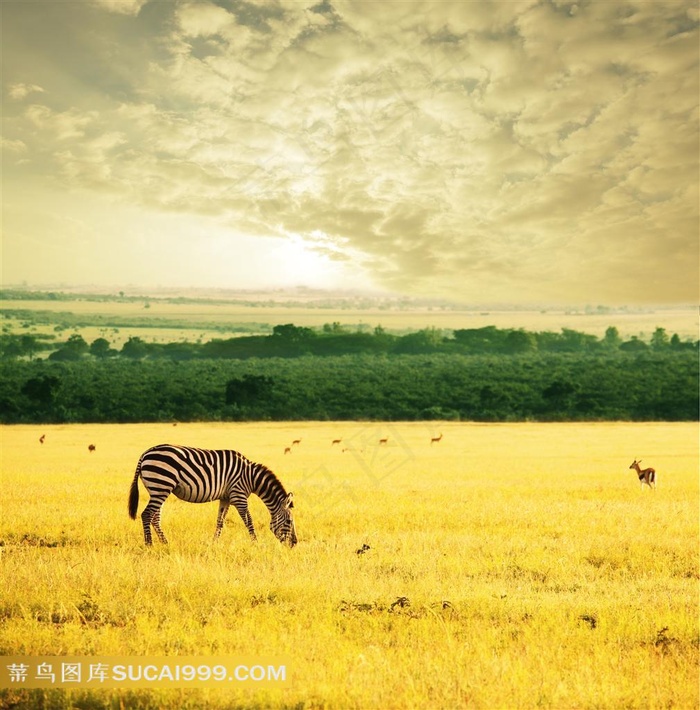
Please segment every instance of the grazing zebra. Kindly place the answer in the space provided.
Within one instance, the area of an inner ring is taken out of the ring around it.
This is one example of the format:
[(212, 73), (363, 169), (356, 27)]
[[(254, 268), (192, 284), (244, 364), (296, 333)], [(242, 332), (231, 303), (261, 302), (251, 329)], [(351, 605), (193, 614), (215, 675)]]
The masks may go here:
[(152, 544), (151, 525), (162, 543), (168, 542), (160, 526), (160, 509), (167, 497), (172, 493), (183, 501), (201, 503), (219, 500), (219, 508), (214, 539), (219, 538), (230, 504), (234, 506), (243, 520), (252, 539), (257, 539), (247, 501), (249, 496), (254, 493), (264, 502), (271, 514), (270, 529), (281, 542), (294, 546), (298, 542), (292, 513), (293, 503), (292, 493), (287, 493), (276, 475), (262, 464), (254, 463), (239, 453), (231, 450), (210, 450), (165, 444), (153, 447), (144, 452), (139, 460), (129, 494), (128, 510), (131, 518), (136, 519), (139, 498), (138, 481), (139, 477), (151, 497), (141, 515), (146, 546)]

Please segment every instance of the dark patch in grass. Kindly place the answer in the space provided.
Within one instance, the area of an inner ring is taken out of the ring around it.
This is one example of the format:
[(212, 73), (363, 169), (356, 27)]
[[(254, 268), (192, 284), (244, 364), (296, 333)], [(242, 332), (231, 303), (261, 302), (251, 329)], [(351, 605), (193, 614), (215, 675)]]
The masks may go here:
[(62, 605), (49, 611), (42, 609), (34, 611), (35, 619), (42, 623), (50, 623), (58, 626), (78, 621), (81, 625), (93, 628), (98, 628), (102, 626), (125, 627), (128, 623), (124, 620), (114, 619), (109, 613), (100, 608), (99, 604), (88, 594), (84, 592), (82, 600), (73, 606), (75, 613)]
[(410, 601), (407, 597), (403, 596), (397, 598), (390, 606), (390, 611), (393, 611), (396, 606), (400, 608), (406, 608), (410, 607)]
[(42, 547), (51, 548), (64, 547), (73, 543), (63, 535), (57, 540), (37, 535), (33, 533), (28, 533), (18, 534), (10, 533), (6, 539), (0, 540), (0, 547), (11, 546)]
[(657, 635), (655, 640), (653, 643), (654, 647), (664, 655), (669, 653), (680, 643), (679, 640), (668, 635), (669, 627), (664, 627), (657, 631)]
[(61, 625), (73, 621), (73, 618), (69, 615), (65, 609), (55, 609), (49, 612), (41, 610), (35, 612), (35, 617), (38, 622), (45, 623), (50, 623), (56, 625)]
[(337, 610), (343, 613), (355, 611), (366, 613), (380, 613), (386, 611), (386, 607), (376, 602), (368, 603), (348, 602), (342, 599)]
[(8, 620), (12, 618), (22, 616), (21, 611), (18, 605), (10, 604), (4, 604), (0, 606), (0, 623)]
[(358, 602), (342, 600), (337, 608), (339, 612), (346, 615), (359, 614), (366, 614), (374, 616), (390, 614), (416, 619), (425, 617), (428, 613), (435, 615), (434, 609), (438, 609), (453, 617), (457, 612), (453, 604), (446, 600), (431, 603), (428, 607), (413, 607), (408, 597), (400, 596), (388, 605), (377, 602)]
[(106, 616), (102, 611), (96, 601), (88, 594), (84, 592), (83, 599), (76, 606), (83, 624), (100, 623), (104, 623)]
[(532, 569), (523, 568), (518, 565), (513, 565), (507, 569), (509, 575), (516, 580), (523, 580), (533, 582), (545, 583), (547, 580), (549, 575), (549, 571), (543, 571)]
[(582, 621), (588, 624), (589, 628), (594, 629), (598, 626), (598, 620), (596, 614), (583, 614), (578, 617), (580, 621)]
[(263, 605), (275, 605), (279, 603), (277, 594), (273, 593), (268, 593), (266, 594), (255, 595), (251, 597), (250, 602), (251, 607), (255, 607)]

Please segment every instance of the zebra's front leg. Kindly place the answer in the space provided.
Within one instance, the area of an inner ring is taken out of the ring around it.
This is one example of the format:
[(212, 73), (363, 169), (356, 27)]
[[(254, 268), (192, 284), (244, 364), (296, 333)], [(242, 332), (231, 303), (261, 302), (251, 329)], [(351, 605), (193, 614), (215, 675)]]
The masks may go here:
[(253, 541), (256, 541), (257, 539), (251, 516), (248, 509), (247, 501), (238, 502), (233, 502), (248, 531)]
[(220, 536), (226, 517), (228, 510), (230, 506), (230, 501), (226, 499), (220, 499), (219, 504), (219, 509), (217, 519), (217, 523), (215, 532), (214, 536), (214, 540), (217, 540)]

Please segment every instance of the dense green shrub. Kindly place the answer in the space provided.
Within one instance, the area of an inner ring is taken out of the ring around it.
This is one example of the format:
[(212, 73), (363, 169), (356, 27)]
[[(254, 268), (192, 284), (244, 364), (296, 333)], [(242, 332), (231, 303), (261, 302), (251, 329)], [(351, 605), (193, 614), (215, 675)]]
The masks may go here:
[(696, 420), (698, 415), (698, 362), (696, 350), (668, 348), (660, 351), (649, 348), (639, 352), (551, 353), (525, 352), (518, 355), (441, 353), (427, 354), (361, 354), (233, 359), (145, 359), (85, 357), (79, 361), (5, 360), (0, 363), (0, 420), (7, 423), (32, 422), (118, 422), (192, 420), (408, 420), (441, 418), (484, 421), (553, 420)]

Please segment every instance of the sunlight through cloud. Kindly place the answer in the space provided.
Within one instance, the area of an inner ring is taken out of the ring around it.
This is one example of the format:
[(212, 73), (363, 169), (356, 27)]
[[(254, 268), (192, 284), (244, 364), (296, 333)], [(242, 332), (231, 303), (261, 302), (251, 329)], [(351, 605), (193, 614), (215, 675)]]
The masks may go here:
[[(66, 208), (79, 202), (67, 196), (80, 193), (84, 209), (75, 216), (98, 234), (103, 225), (89, 222), (90, 202), (110, 199), (115, 220), (128, 220), (131, 207), (150, 214), (173, 213), (191, 225), (201, 223), (196, 241), (179, 241), (184, 269), (191, 269), (206, 251), (212, 219), (235, 243), (243, 237), (266, 283), (278, 278), (275, 253), (285, 253), (302, 283), (319, 283), (341, 263), (355, 279), (403, 292), (471, 300), (587, 302), (689, 302), (697, 297), (698, 155), (698, 12), (692, 3), (681, 0), (661, 4), (605, 3), (380, 3), (322, 2), (262, 4), (111, 2), (83, 4), (11, 4), (4, 7), (5, 111), (3, 118), (4, 180), (18, 186), (7, 205), (28, 218), (22, 229), (4, 231), (9, 254), (21, 254), (20, 234), (31, 230), (31, 211), (44, 209), (31, 195), (46, 190), (65, 196)], [(28, 258), (4, 266), (18, 280), (37, 280)], [(127, 264), (111, 280), (133, 280)], [(147, 256), (135, 245), (134, 264)], [(55, 269), (72, 269), (59, 259)]]

